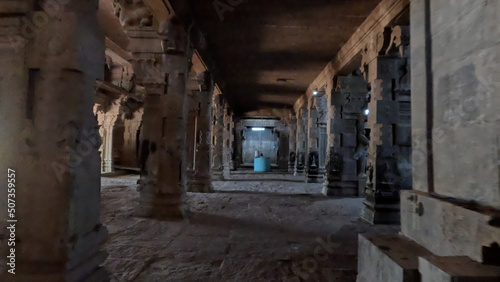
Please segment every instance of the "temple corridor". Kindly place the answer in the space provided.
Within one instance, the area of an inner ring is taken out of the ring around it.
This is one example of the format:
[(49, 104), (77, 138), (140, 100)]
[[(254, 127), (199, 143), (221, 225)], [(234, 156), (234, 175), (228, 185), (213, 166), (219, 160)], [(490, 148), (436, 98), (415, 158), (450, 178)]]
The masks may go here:
[(37, 0), (0, 0), (0, 282), (193, 282), (198, 281), (383, 282), (500, 282), (500, 40), (500, 0)]

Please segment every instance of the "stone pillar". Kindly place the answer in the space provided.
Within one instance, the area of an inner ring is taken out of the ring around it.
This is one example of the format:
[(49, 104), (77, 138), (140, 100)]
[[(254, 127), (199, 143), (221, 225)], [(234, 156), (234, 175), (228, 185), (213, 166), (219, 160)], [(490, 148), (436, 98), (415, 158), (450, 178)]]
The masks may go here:
[(327, 98), (325, 94), (321, 96), (317, 96), (315, 100), (318, 110), (318, 138), (319, 170), (319, 174), (324, 177), (326, 169), (327, 152), (328, 142), (327, 127), (328, 117), (328, 113)]
[[(500, 1), (483, 2), (470, 0), (456, 2), (450, 1), (419, 1), (410, 1), (411, 25), (411, 72), (412, 142), (412, 190), (401, 190), (401, 234), (396, 236), (376, 236), (360, 235), (359, 242), (358, 282), (447, 281), (500, 281), (499, 252), (500, 233), (498, 212), (500, 208), (499, 131), (498, 115), (500, 86), (499, 79), (500, 48), (489, 38), (498, 38), (500, 34), (497, 22), (500, 9)], [(457, 33), (474, 36), (472, 43), (469, 37), (454, 37)], [(392, 276), (378, 275), (374, 273), (390, 273)], [(489, 37), (480, 36), (488, 31)], [(453, 45), (448, 43), (453, 37)], [(446, 25), (438, 24), (447, 21)], [(453, 17), (458, 13), (461, 17)]]
[[(308, 141), (307, 155), (306, 164), (307, 162), (306, 179), (306, 183), (319, 183), (322, 177), (319, 173), (319, 159), (318, 146), (319, 140), (318, 117), (318, 111), (317, 106), (314, 101), (311, 101), (310, 105), (308, 121), (308, 133), (307, 137)], [(311, 98), (314, 100), (316, 98)]]
[(376, 55), (372, 60), (370, 56), (371, 52), (365, 53), (364, 65), (367, 79), (371, 85), (371, 99), (368, 107), (370, 111), (368, 118), (368, 125), (371, 131), (371, 139), (368, 152), (367, 167), (367, 182), (365, 192), (366, 197), (365, 204), (361, 217), (372, 224), (400, 224), (400, 190), (412, 188), (411, 171), (411, 105), (409, 71), (409, 61), (407, 49), (409, 42), (409, 27), (395, 27), (393, 32), (383, 37), (393, 41), (381, 45), (392, 47), (382, 52), (376, 47)]
[(293, 173), (295, 170), (296, 157), (297, 145), (297, 118), (294, 114), (289, 121), (288, 125), (289, 135), (289, 153), (288, 172)]
[(212, 180), (223, 180), (223, 151), (224, 135), (224, 100), (221, 94), (214, 94), (212, 104), (212, 113), (213, 117), (212, 124)]
[(227, 102), (226, 101), (224, 108), (224, 129), (223, 136), (224, 134), (223, 157), (223, 173), (224, 179), (230, 179), (230, 171), (234, 170), (233, 152), (234, 134), (234, 128), (233, 115), (232, 111)]
[(200, 87), (201, 91), (194, 92), (195, 97), (195, 101), (197, 101), (198, 106), (196, 120), (196, 141), (195, 150), (194, 171), (188, 185), (188, 191), (203, 193), (213, 192), (213, 188), (211, 182), (211, 136), (212, 112), (211, 114), (212, 102), (213, 84), (209, 72), (203, 73), (199, 76)]
[(187, 32), (181, 24), (169, 22), (167, 33), (158, 35), (153, 28), (142, 27), (138, 30), (128, 30), (132, 48), (137, 46), (138, 50), (131, 50), (134, 54), (134, 69), (137, 75), (137, 83), (145, 86), (147, 94), (144, 104), (143, 126), (141, 132), (140, 156), (141, 162), (141, 176), (138, 189), (140, 194), (137, 200), (136, 215), (146, 217), (151, 217), (165, 219), (175, 219), (183, 217), (186, 211), (184, 200), (186, 191), (186, 123), (188, 110), (187, 105), (186, 85), (189, 68), (189, 63), (191, 56), (187, 41)]
[(235, 140), (234, 144), (235, 156), (234, 155), (235, 170), (239, 168), (242, 165), (243, 161), (243, 135), (246, 128), (243, 124), (243, 120), (238, 120), (238, 122), (235, 122)]
[(296, 148), (297, 152), (296, 155), (295, 176), (300, 176), (304, 175), (305, 166), (306, 162), (307, 144), (307, 125), (308, 113), (307, 109), (302, 109), (299, 110), (297, 117), (297, 138), (296, 136), (297, 144)]
[(188, 186), (188, 192), (190, 186), (191, 180), (194, 179), (194, 169), (197, 141), (197, 122), (199, 107), (197, 99), (196, 91), (188, 90), (187, 96), (188, 102), (188, 114), (186, 130), (186, 157), (186, 166)]
[[(48, 17), (44, 11), (32, 11), (33, 4), (28, 1), (8, 1), (2, 4), (2, 13), (0, 17), (0, 97), (0, 119), (2, 123), (2, 133), (0, 137), (1, 180), (4, 186), (0, 191), (0, 233), (4, 234), (0, 249), (4, 273), (0, 273), (0, 281), (109, 281), (105, 270), (100, 267), (106, 258), (106, 253), (99, 251), (99, 246), (105, 238), (107, 233), (100, 220), (100, 169), (98, 148), (100, 144), (97, 123), (92, 111), (95, 99), (95, 80), (103, 80), (104, 60), (104, 37), (97, 20), (98, 1), (81, 1), (71, 0), (56, 13)], [(8, 272), (3, 260), (12, 253), (15, 248), (15, 275)], [(46, 20), (42, 25), (26, 33), (26, 24), (35, 22), (41, 18)], [(8, 227), (15, 226), (16, 240), (7, 245)], [(7, 214), (8, 205), (15, 197), (15, 212)], [(7, 183), (12, 183), (8, 190)]]
[(104, 115), (102, 125), (103, 131), (103, 135), (101, 136), (102, 140), (102, 154), (101, 156), (102, 166), (101, 173), (109, 173), (113, 172), (113, 131), (118, 117), (119, 111), (119, 107), (120, 107), (117, 103), (113, 103), (108, 111)]
[(138, 154), (139, 142), (138, 135), (142, 122), (143, 111), (142, 109), (134, 113), (133, 119), (126, 119), (124, 122), (125, 127), (124, 134), (124, 143), (122, 151), (122, 156), (121, 160), (123, 165), (131, 167), (139, 167), (140, 163)]
[(289, 131), (288, 127), (285, 123), (281, 122), (276, 126), (275, 130), (278, 132), (279, 136), (278, 144), (277, 148), (278, 156), (278, 168), (284, 170), (285, 172), (288, 168), (289, 164)]
[(359, 181), (358, 174), (364, 171), (358, 171), (358, 160), (364, 151), (358, 149), (362, 149), (362, 144), (367, 144), (367, 140), (364, 136), (364, 121), (363, 110), (366, 106), (367, 84), (362, 76), (352, 74), (346, 77), (337, 77), (334, 84), (334, 89), (331, 93), (327, 93), (329, 118), (327, 122), (328, 146), (328, 152), (326, 173), (326, 177), (323, 190), (324, 194), (330, 196), (357, 196), (359, 193)]

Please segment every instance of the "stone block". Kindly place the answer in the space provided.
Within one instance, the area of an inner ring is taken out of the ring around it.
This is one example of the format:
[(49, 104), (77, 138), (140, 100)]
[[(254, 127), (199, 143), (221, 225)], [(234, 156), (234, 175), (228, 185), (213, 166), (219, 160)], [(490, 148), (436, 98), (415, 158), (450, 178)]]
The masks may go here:
[(500, 242), (500, 227), (496, 223), (500, 217), (498, 213), (482, 206), (474, 205), (469, 202), (462, 202), (452, 199), (444, 199), (433, 198), (428, 194), (417, 191), (401, 191), (401, 226), (403, 234), (429, 250), (436, 255), (441, 256), (465, 256), (469, 257), (475, 261), (483, 262), (484, 258), (483, 254), (484, 248), (489, 248)]
[(358, 180), (357, 173), (357, 161), (352, 159), (348, 159), (344, 158), (343, 162), (343, 166), (342, 175), (343, 180), (349, 180), (356, 181)]
[(356, 134), (350, 133), (342, 133), (342, 146), (347, 147), (356, 147), (357, 145), (357, 138)]
[(495, 282), (500, 281), (500, 267), (496, 266), (486, 265), (475, 262), (466, 257), (437, 257), (431, 256), (426, 258), (420, 257), (419, 260), (419, 271), (421, 275), (422, 281), (441, 282), (474, 282), (478, 281), (483, 282)]
[(358, 238), (358, 273), (357, 282), (421, 282), (418, 270), (418, 259), (420, 256), (425, 257), (430, 256), (429, 252), (420, 246), (401, 236), (395, 235), (372, 235), (360, 234)]
[(376, 119), (376, 123), (384, 124), (385, 125), (389, 125), (393, 124), (398, 121), (399, 113), (399, 104), (397, 101), (389, 100), (379, 100), (374, 104), (373, 109), (373, 113)]
[(341, 76), (337, 78), (337, 81), (336, 90), (344, 93), (347, 92), (367, 92), (367, 84), (363, 77), (349, 76)]
[(499, 164), (500, 158), (498, 154), (499, 139), (498, 134), (500, 127), (496, 122), (486, 122), (479, 124), (470, 124), (466, 126), (455, 128), (451, 128), (441, 127), (444, 137), (439, 140), (435, 140), (433, 152), (434, 152), (435, 192), (442, 195), (475, 201), (483, 205), (488, 205), (494, 208), (500, 209), (500, 177)]
[(405, 146), (411, 146), (411, 125), (403, 125), (399, 124), (397, 125), (396, 126), (396, 135), (395, 137), (396, 145)]
[(370, 65), (369, 73), (370, 80), (374, 79), (378, 79), (391, 80), (399, 73), (401, 66), (405, 64), (404, 59), (387, 57), (377, 57), (377, 59), (373, 61)]
[(326, 180), (323, 187), (322, 193), (327, 196), (332, 197), (353, 197), (358, 196), (358, 189), (357, 184), (356, 182), (340, 181), (334, 181), (326, 179)]

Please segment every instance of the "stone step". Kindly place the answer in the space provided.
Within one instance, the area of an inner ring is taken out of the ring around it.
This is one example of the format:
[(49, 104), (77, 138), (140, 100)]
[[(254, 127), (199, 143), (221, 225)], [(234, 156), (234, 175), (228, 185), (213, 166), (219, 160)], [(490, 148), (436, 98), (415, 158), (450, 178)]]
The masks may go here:
[(419, 257), (419, 273), (420, 271), (422, 281), (443, 282), (496, 282), (500, 281), (500, 266), (485, 265), (474, 261), (466, 257), (440, 257), (432, 256), (427, 258)]
[(487, 282), (500, 281), (500, 266), (482, 264), (466, 257), (443, 257), (437, 256), (413, 241), (401, 235), (393, 235), (359, 234), (358, 262), (358, 271), (357, 282)]
[(427, 250), (415, 243), (399, 235), (387, 235), (359, 234), (358, 257), (358, 273), (357, 282), (420, 282), (420, 276), (418, 268), (418, 258), (421, 256), (431, 256)]

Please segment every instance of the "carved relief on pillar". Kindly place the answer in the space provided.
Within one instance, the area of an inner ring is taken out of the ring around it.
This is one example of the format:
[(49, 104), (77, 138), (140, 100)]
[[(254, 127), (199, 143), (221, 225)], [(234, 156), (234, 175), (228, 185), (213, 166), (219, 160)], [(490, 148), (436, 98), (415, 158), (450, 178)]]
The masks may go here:
[(326, 170), (326, 176), (324, 190), (325, 195), (338, 196), (354, 196), (359, 195), (359, 190), (360, 174), (364, 173), (364, 169), (360, 168), (358, 163), (361, 156), (367, 152), (360, 149), (360, 139), (364, 134), (364, 121), (362, 112), (366, 105), (367, 84), (361, 74), (354, 73), (348, 76), (336, 78), (333, 91), (328, 97), (328, 102), (329, 108), (328, 115), (329, 117), (327, 130), (328, 140), (328, 164)]
[(295, 175), (300, 175), (304, 174), (306, 165), (307, 144), (308, 144), (307, 140), (308, 116), (308, 110), (305, 108), (301, 108), (297, 114), (297, 118), (296, 147), (296, 154)]
[[(140, 143), (141, 177), (138, 189), (140, 195), (138, 199), (135, 212), (139, 216), (161, 218), (178, 218), (184, 216), (186, 209), (184, 202), (187, 182), (186, 173), (186, 138), (187, 112), (186, 83), (189, 75), (190, 49), (187, 45), (187, 28), (180, 22), (169, 22), (170, 28), (176, 30), (177, 36), (171, 38), (166, 34), (160, 34), (152, 27), (143, 26), (126, 29), (127, 33), (130, 38), (129, 51), (133, 53), (132, 64), (136, 75), (135, 82), (145, 87), (147, 93), (144, 102), (144, 112), (141, 130)], [(167, 52), (164, 47), (164, 42), (171, 40), (175, 46), (183, 46), (179, 52)], [(136, 13), (133, 19), (142, 18)]]
[(223, 162), (223, 158), (224, 128), (224, 100), (222, 95), (218, 94), (213, 96), (212, 107), (212, 113), (213, 117), (212, 124), (212, 172), (215, 179), (222, 179)]
[(294, 172), (296, 163), (297, 141), (296, 136), (297, 138), (297, 118), (295, 114), (290, 114), (290, 115), (287, 121), (288, 126), (289, 142), (289, 152), (288, 167), (288, 171), (292, 173)]
[(108, 110), (102, 114), (102, 124), (103, 134), (101, 137), (103, 141), (102, 144), (102, 153), (101, 157), (102, 165), (102, 173), (109, 173), (113, 171), (113, 131), (115, 126), (115, 122), (117, 121), (120, 107), (118, 102), (114, 102)]
[(310, 102), (311, 106), (309, 110), (309, 114), (307, 126), (307, 133), (308, 144), (307, 153), (306, 172), (307, 176), (306, 181), (314, 183), (319, 182), (322, 177), (319, 173), (319, 134), (319, 106), (317, 102), (317, 97), (313, 97)]
[(212, 104), (212, 97), (214, 86), (210, 73), (206, 72), (198, 75), (197, 79), (200, 91), (193, 91), (194, 104), (197, 105), (196, 111), (195, 126), (196, 130), (195, 135), (194, 170), (191, 176), (188, 180), (188, 192), (195, 192), (206, 193), (213, 192), (213, 188), (211, 182), (211, 138), (212, 114), (211, 110)]
[(125, 120), (124, 123), (125, 128), (124, 131), (124, 144), (122, 150), (122, 156), (120, 159), (120, 164), (125, 166), (132, 167), (139, 167), (139, 153), (138, 155), (139, 147), (139, 140), (138, 136), (142, 122), (143, 113), (143, 109), (139, 109), (131, 118), (124, 115)]
[(224, 178), (228, 178), (230, 174), (230, 171), (234, 170), (234, 159), (233, 161), (234, 153), (234, 116), (231, 108), (228, 103), (225, 103), (224, 110), (224, 128), (223, 139), (224, 137), (223, 146), (223, 162)]
[(365, 56), (364, 63), (365, 76), (371, 85), (368, 122), (371, 133), (367, 162), (368, 172), (365, 192), (366, 196), (366, 204), (361, 217), (372, 223), (399, 223), (399, 197), (401, 189), (412, 189), (411, 168), (411, 104), (409, 42), (409, 27), (397, 26), (391, 29), (387, 28), (379, 38), (383, 38), (378, 44), (379, 48), (374, 57)]
[(234, 158), (235, 168), (238, 169), (243, 163), (243, 151), (244, 133), (246, 129), (246, 126), (244, 126), (244, 121), (240, 118), (235, 124), (235, 146), (234, 151), (235, 149), (235, 154)]
[(135, 54), (132, 60), (130, 61), (134, 69), (134, 73), (133, 82), (140, 85), (153, 84), (164, 84), (164, 77), (161, 68), (162, 61), (160, 56), (158, 54), (146, 53), (141, 54)]
[(142, 0), (113, 0), (113, 7), (115, 15), (119, 18), (122, 27), (139, 26), (152, 26), (153, 22), (153, 15), (149, 8), (146, 6)]

